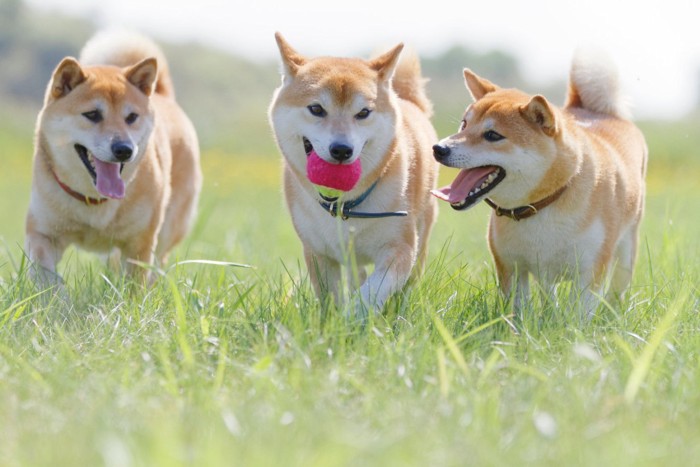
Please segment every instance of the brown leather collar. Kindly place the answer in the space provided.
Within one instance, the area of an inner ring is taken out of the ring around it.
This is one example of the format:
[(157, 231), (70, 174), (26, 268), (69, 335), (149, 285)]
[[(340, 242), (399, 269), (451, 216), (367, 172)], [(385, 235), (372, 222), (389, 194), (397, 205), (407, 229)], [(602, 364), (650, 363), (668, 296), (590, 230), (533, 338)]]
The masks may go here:
[(537, 214), (540, 210), (549, 205), (558, 199), (568, 187), (568, 183), (557, 190), (557, 191), (543, 199), (527, 205), (511, 209), (505, 209), (500, 207), (488, 198), (484, 200), (490, 207), (494, 209), (497, 216), (505, 216), (517, 221), (528, 218)]
[(95, 198), (89, 197), (74, 190), (68, 186), (63, 183), (52, 169), (52, 173), (56, 181), (61, 188), (68, 194), (72, 197), (80, 201), (89, 206), (101, 204), (109, 200), (107, 198)]

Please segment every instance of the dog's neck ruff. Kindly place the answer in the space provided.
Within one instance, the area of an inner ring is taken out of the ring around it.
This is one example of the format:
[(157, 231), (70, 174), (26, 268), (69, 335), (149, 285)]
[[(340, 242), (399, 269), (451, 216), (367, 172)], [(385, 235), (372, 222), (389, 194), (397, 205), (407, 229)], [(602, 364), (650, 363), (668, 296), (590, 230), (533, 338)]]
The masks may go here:
[(373, 213), (352, 211), (367, 198), (377, 185), (378, 181), (376, 181), (361, 195), (356, 199), (346, 202), (342, 202), (335, 198), (330, 198), (320, 195), (323, 200), (319, 202), (320, 206), (333, 217), (340, 216), (341, 220), (346, 220), (350, 218), (369, 219), (391, 217), (404, 217), (408, 215), (408, 211), (398, 211)]
[(69, 195), (75, 199), (84, 203), (89, 206), (98, 205), (108, 201), (108, 198), (93, 198), (78, 192), (74, 190), (62, 182), (58, 177), (56, 173), (52, 170), (54, 178), (60, 187)]
[(556, 201), (568, 187), (568, 183), (560, 188), (552, 194), (534, 203), (511, 209), (505, 209), (496, 205), (493, 201), (488, 198), (485, 198), (485, 202), (492, 208), (493, 208), (497, 216), (504, 216), (517, 221), (531, 217), (538, 213), (542, 209)]

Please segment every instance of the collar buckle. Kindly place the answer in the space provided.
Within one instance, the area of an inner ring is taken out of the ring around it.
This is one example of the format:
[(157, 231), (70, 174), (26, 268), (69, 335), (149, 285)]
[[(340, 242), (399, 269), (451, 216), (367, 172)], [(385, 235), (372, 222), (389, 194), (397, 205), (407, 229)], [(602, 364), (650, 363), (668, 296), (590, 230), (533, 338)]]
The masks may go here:
[(368, 190), (355, 199), (347, 202), (342, 202), (335, 198), (331, 200), (321, 195), (322, 201), (319, 201), (320, 206), (333, 217), (339, 217), (344, 221), (353, 218), (371, 219), (389, 217), (404, 217), (408, 215), (407, 211), (381, 212), (377, 213), (357, 212), (352, 210), (363, 202), (375, 188), (379, 180), (370, 186)]
[(74, 190), (65, 184), (60, 180), (55, 172), (51, 170), (54, 178), (58, 184), (64, 191), (66, 193), (75, 199), (83, 203), (88, 206), (96, 206), (108, 201), (108, 198), (93, 198), (86, 195), (78, 192)]
[(504, 216), (517, 221), (531, 217), (537, 214), (540, 210), (556, 201), (561, 196), (568, 186), (568, 184), (566, 184), (550, 195), (545, 198), (533, 203), (511, 209), (505, 209), (495, 204), (491, 199), (487, 198), (484, 200), (494, 211), (497, 216)]

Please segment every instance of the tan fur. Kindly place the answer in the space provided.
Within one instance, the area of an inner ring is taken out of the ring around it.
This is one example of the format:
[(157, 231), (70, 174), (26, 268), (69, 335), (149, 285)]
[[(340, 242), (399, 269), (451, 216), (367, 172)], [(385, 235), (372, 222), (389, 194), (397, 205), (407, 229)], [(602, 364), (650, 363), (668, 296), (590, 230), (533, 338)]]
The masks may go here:
[[(56, 281), (56, 267), (66, 247), (73, 244), (92, 251), (108, 253), (118, 248), (123, 259), (164, 263), (171, 249), (186, 235), (194, 218), (201, 182), (197, 136), (193, 126), (174, 99), (172, 86), (162, 54), (151, 41), (134, 35), (124, 44), (118, 39), (126, 37), (102, 34), (87, 44), (80, 61), (67, 57), (58, 66), (47, 89), (45, 101), (37, 122), (31, 199), (26, 222), (26, 251), (41, 280)], [(125, 196), (121, 199), (108, 199), (100, 205), (88, 205), (68, 195), (58, 184), (55, 177), (73, 190), (91, 198), (102, 198), (73, 145), (82, 144), (95, 157), (105, 160), (114, 156), (106, 149), (114, 138), (134, 143), (134, 157), (125, 163), (121, 176), (125, 183)], [(100, 108), (103, 119), (98, 124), (88, 120), (82, 113)], [(139, 115), (130, 125), (124, 118), (132, 112)], [(145, 277), (144, 269), (128, 265), (129, 269)], [(149, 51), (161, 58), (147, 58)]]
[[(428, 193), (435, 184), (438, 166), (430, 155), (430, 146), (436, 137), (430, 121), (431, 105), (425, 94), (417, 58), (411, 56), (397, 67), (401, 45), (371, 60), (329, 57), (307, 58), (299, 54), (278, 34), (277, 39), (283, 63), (283, 84), (276, 90), (270, 109), (270, 121), (284, 159), (284, 191), (295, 228), (302, 242), (311, 280), (318, 296), (323, 299), (329, 292), (338, 301), (342, 300), (341, 267), (349, 266), (348, 280), (351, 285), (360, 285), (360, 296), (363, 304), (379, 310), (389, 295), (403, 288), (417, 262), (423, 264), (427, 254), (427, 242), (438, 208)], [(359, 183), (342, 198), (353, 201), (378, 181), (375, 189), (356, 210), (367, 212), (408, 211), (409, 216), (374, 219), (349, 219), (345, 221), (330, 216), (319, 204), (320, 196), (306, 176), (306, 156), (303, 137), (311, 140), (320, 157), (328, 157), (328, 143), (335, 138), (343, 138), (352, 142), (362, 161), (363, 171)], [(322, 118), (310, 115), (307, 106), (320, 103), (328, 113)], [(359, 121), (353, 118), (364, 107), (373, 111), (366, 120)], [(365, 280), (365, 265), (374, 263), (374, 272)]]
[[(573, 279), (583, 292), (582, 303), (589, 317), (596, 307), (595, 295), (603, 292), (609, 277), (611, 293), (621, 294), (629, 284), (636, 257), (638, 230), (643, 211), (647, 149), (643, 136), (633, 123), (620, 117), (627, 114), (620, 98), (615, 71), (609, 69), (609, 62), (592, 62), (588, 56), (584, 59), (576, 58), (572, 67), (567, 105), (559, 110), (541, 96), (531, 96), (516, 90), (501, 88), (465, 69), (465, 81), (475, 101), (467, 110), (460, 132), (442, 140), (435, 150), (436, 157), (445, 165), (467, 169), (485, 166), (497, 166), (505, 169), (506, 177), (477, 200), (488, 198), (501, 208), (511, 209), (538, 202), (567, 185), (566, 189), (557, 200), (531, 217), (518, 221), (492, 213), (489, 225), (488, 240), (502, 291), (508, 295), (515, 288), (516, 307), (520, 308), (528, 295), (528, 276), (533, 273), (548, 289), (562, 279)], [(506, 138), (494, 142), (486, 140), (487, 130), (492, 130)]]

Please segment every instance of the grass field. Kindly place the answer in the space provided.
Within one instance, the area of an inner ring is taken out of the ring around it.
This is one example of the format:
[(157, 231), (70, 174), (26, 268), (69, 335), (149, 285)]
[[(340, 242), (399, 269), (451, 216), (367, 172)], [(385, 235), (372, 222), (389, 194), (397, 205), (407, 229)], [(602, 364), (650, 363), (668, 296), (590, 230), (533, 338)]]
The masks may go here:
[[(206, 259), (250, 264), (252, 269), (189, 263), (172, 268), (152, 289), (127, 291), (123, 278), (108, 271), (96, 257), (71, 249), (60, 266), (71, 298), (63, 299), (35, 294), (25, 274), (21, 247), (30, 180), (31, 134), (15, 129), (0, 130), (0, 236), (0, 466), (104, 466), (239, 465), (243, 466), (672, 465), (697, 465), (700, 461), (700, 318), (698, 314), (700, 211), (700, 163), (696, 154), (700, 141), (696, 123), (645, 124), (651, 151), (647, 209), (641, 235), (641, 249), (631, 292), (622, 304), (600, 309), (593, 321), (582, 325), (572, 311), (536, 301), (514, 334), (510, 310), (499, 302), (493, 270), (485, 244), (486, 206), (460, 214), (443, 206), (431, 243), (431, 260), (423, 279), (389, 302), (384, 313), (363, 327), (346, 323), (339, 315), (320, 311), (305, 275), (300, 246), (282, 202), (277, 155), (232, 155), (221, 149), (204, 151), (203, 164), (206, 179), (197, 226), (175, 255), (181, 260)], [(445, 181), (455, 173), (444, 170)]]

